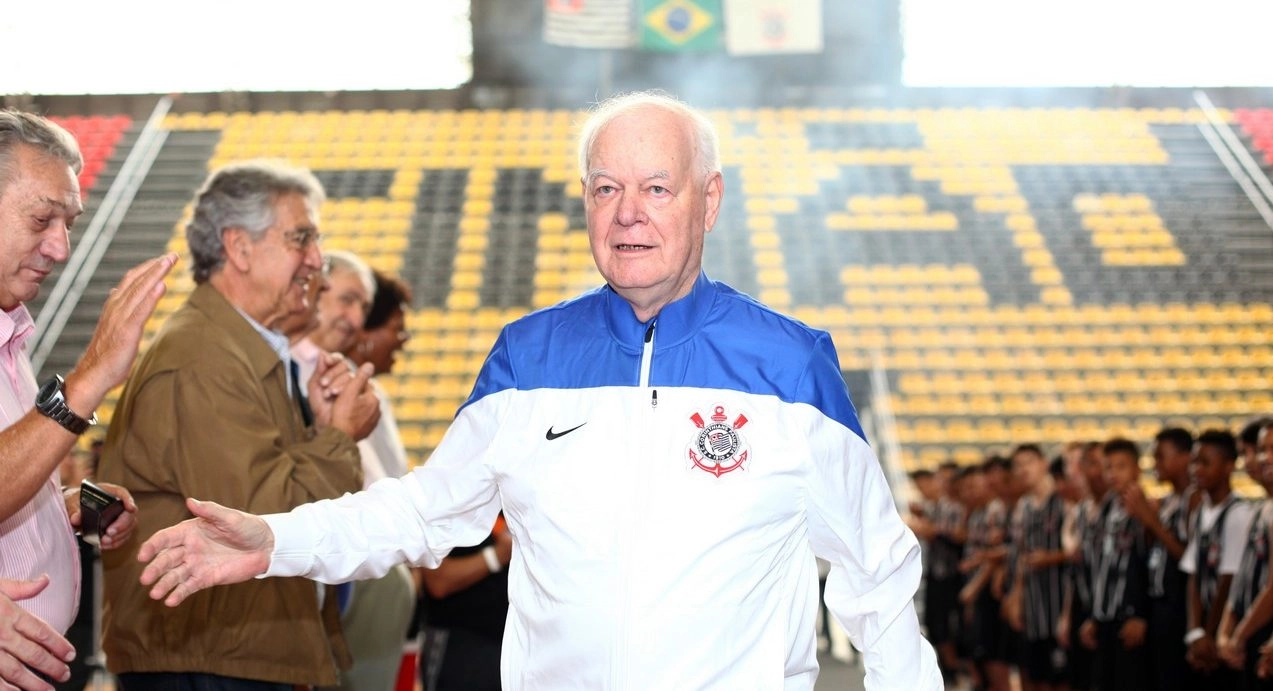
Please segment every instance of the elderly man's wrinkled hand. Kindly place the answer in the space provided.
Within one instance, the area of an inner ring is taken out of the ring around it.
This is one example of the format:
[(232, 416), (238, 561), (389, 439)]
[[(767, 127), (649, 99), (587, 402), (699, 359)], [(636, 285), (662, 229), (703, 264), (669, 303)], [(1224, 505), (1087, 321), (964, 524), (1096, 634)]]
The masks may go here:
[(34, 597), (49, 585), (48, 575), (30, 581), (0, 579), (0, 688), (16, 688), (25, 691), (51, 691), (53, 687), (41, 679), (35, 672), (40, 673), (51, 679), (66, 681), (71, 676), (66, 663), (74, 659), (75, 651), (69, 642), (44, 621), (20, 607), (16, 602)]
[(189, 596), (208, 587), (244, 582), (264, 573), (268, 568), (274, 541), (273, 535), (265, 521), (258, 516), (228, 508), (212, 502), (203, 502), (189, 497), (186, 504), (195, 517), (156, 533), (141, 546), (137, 559), (148, 563), (140, 576), (141, 585), (150, 587), (149, 596), (171, 607), (177, 606)]

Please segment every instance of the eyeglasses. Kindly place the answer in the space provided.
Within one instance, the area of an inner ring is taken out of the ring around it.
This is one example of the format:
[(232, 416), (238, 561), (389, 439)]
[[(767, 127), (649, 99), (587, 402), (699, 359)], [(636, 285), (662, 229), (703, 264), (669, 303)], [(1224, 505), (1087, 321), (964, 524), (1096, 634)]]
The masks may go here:
[(316, 228), (299, 228), (294, 230), (284, 232), (283, 237), (286, 242), (295, 249), (301, 251), (305, 251), (312, 245), (316, 245), (321, 243), (322, 235)]

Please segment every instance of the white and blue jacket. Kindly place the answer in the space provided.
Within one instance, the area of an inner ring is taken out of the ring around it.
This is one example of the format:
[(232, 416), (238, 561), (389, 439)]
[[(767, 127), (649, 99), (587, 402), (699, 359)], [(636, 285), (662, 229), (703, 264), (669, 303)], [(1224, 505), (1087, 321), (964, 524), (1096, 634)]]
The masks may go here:
[(383, 480), (364, 492), (267, 517), (277, 541), (268, 575), (304, 575), (327, 583), (381, 575), (401, 560), (435, 567), (453, 547), (480, 543), (502, 508), (516, 544), (509, 574), (509, 612), (501, 662), (505, 689), (812, 689), (817, 672), (815, 625), (819, 592), (815, 554), (831, 562), (825, 601), (865, 656), (867, 689), (942, 689), (934, 654), (920, 635), (912, 601), (921, 573), (918, 542), (900, 519), (876, 458), (864, 439), (830, 338), (700, 274), (690, 294), (666, 306), (651, 322), (638, 322), (629, 304), (607, 286), (506, 325), (480, 372), (472, 393), (429, 461), (401, 479)]

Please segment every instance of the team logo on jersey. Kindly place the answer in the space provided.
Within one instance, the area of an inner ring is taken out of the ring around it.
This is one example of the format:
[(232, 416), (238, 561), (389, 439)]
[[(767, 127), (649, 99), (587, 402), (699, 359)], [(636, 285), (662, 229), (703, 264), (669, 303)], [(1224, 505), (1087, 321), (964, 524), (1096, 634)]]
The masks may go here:
[(724, 474), (741, 468), (749, 455), (749, 449), (739, 431), (749, 420), (741, 412), (731, 423), (723, 406), (717, 405), (710, 417), (710, 422), (706, 422), (700, 414), (696, 412), (690, 416), (690, 420), (700, 430), (688, 449), (688, 455), (694, 466), (718, 478)]

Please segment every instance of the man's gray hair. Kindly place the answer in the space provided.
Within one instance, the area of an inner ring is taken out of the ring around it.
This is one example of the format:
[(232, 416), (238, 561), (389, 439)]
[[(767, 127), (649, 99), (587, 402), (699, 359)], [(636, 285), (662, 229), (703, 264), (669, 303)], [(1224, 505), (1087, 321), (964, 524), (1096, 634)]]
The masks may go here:
[(2, 109), (0, 113), (0, 195), (15, 174), (13, 159), (19, 145), (27, 145), (38, 149), (41, 153), (63, 161), (78, 175), (83, 167), (83, 158), (77, 142), (69, 132), (55, 123), (41, 116), (12, 109)]
[(326, 197), (322, 185), (310, 171), (278, 161), (259, 159), (229, 164), (213, 172), (195, 195), (193, 215), (186, 228), (186, 238), (192, 257), (194, 281), (198, 284), (205, 282), (225, 264), (223, 234), (227, 229), (240, 228), (248, 232), (253, 241), (259, 240), (275, 221), (274, 205), (280, 196), (293, 193), (301, 194), (312, 212), (316, 212)]
[(644, 108), (659, 108), (681, 116), (690, 124), (693, 129), (696, 146), (695, 154), (697, 171), (705, 177), (721, 170), (718, 136), (714, 125), (704, 113), (667, 94), (657, 91), (639, 91), (614, 96), (596, 105), (591, 111), (580, 132), (578, 150), (578, 165), (581, 178), (588, 178), (588, 159), (595, 141), (603, 128), (618, 116)]
[(324, 257), (330, 261), (330, 272), (344, 271), (352, 273), (359, 279), (366, 291), (368, 305), (374, 300), (376, 292), (376, 282), (372, 271), (369, 265), (354, 253), (342, 250), (331, 250), (323, 253)]

